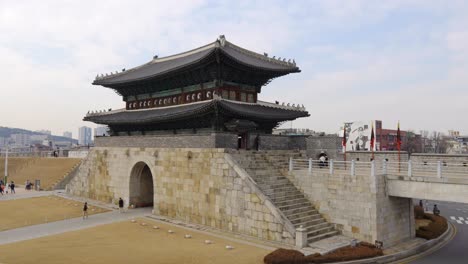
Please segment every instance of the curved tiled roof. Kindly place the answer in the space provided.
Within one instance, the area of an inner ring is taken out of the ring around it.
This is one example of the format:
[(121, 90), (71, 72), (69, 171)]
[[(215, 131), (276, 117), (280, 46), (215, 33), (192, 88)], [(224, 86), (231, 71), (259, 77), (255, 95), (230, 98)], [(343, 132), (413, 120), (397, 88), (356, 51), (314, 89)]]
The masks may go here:
[(248, 119), (256, 120), (275, 121), (277, 122), (296, 119), (296, 118), (309, 116), (308, 112), (301, 108), (284, 107), (279, 105), (262, 103), (247, 103), (222, 99), (212, 99), (212, 100), (174, 106), (137, 110), (118, 110), (107, 112), (87, 115), (83, 120), (90, 121), (100, 124), (112, 125), (129, 124), (145, 124), (179, 120), (189, 118), (194, 116), (212, 113), (216, 109), (221, 112), (234, 115)]
[(154, 78), (168, 73), (194, 64), (210, 56), (218, 50), (225, 55), (239, 63), (255, 68), (270, 71), (286, 73), (298, 72), (300, 71), (294, 62), (272, 58), (244, 49), (225, 40), (224, 36), (222, 36), (214, 42), (196, 49), (170, 56), (161, 58), (156, 58), (149, 62), (140, 66), (121, 72), (97, 76), (93, 84), (102, 85), (122, 84), (128, 82), (144, 80)]

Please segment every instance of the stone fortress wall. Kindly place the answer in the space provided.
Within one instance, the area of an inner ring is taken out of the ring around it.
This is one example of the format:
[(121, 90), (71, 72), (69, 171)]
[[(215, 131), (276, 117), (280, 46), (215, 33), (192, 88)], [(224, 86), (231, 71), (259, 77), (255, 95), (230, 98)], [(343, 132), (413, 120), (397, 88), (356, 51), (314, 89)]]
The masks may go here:
[(306, 170), (295, 170), (289, 173), (290, 180), (311, 200), (322, 215), (330, 222), (336, 224), (336, 226), (344, 235), (372, 243), (376, 240), (383, 241), (385, 247), (390, 246), (409, 238), (414, 237), (414, 219), (412, 203), (411, 199), (390, 197), (386, 195), (384, 175), (373, 176), (369, 175), (361, 175), (351, 176), (347, 173), (336, 171), (331, 176), (327, 169), (315, 169), (311, 174)]
[(294, 245), (294, 229), (287, 223), (278, 210), (257, 188), (249, 176), (224, 149), (204, 148), (166, 148), (104, 147), (94, 147), (88, 156), (83, 162), (77, 174), (66, 187), (68, 193), (79, 196), (102, 201), (115, 203), (121, 196), (125, 201), (127, 206), (132, 198), (139, 195), (140, 190), (130, 186), (131, 179), (136, 177), (134, 168), (143, 163), (147, 165), (151, 171), (154, 188), (154, 213), (160, 215), (192, 223), (200, 224), (227, 231)]

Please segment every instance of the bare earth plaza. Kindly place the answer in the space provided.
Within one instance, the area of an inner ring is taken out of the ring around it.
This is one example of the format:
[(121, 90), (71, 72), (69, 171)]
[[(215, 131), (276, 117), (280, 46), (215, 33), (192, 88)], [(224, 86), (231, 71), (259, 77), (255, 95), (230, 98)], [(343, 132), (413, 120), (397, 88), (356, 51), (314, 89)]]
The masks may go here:
[[(395, 132), (384, 133), (381, 121), (374, 120), (358, 126), (358, 122), (345, 123), (337, 135), (292, 133), (292, 122), (327, 112), (323, 109), (306, 107), (302, 104), (280, 100), (262, 100), (273, 82), (280, 82), (285, 95), (303, 96), (295, 88), (295, 78), (302, 74), (299, 59), (277, 57), (256, 51), (261, 47), (241, 47), (222, 34), (207, 44), (167, 56), (153, 55), (149, 61), (138, 66), (97, 75), (91, 83), (96, 90), (111, 90), (122, 100), (120, 109), (111, 109), (104, 96), (100, 101), (102, 110), (84, 112), (82, 120), (107, 128), (101, 133), (95, 133), (93, 143), (69, 150), (35, 151), (0, 148), (1, 193), (0, 200), (0, 264), (57, 263), (201, 263), (289, 264), (329, 263), (459, 263), (432, 255), (445, 249), (455, 241), (459, 225), (468, 224), (468, 153), (420, 153), (410, 148), (410, 132), (401, 133), (399, 120)], [(452, 205), (465, 215), (466, 219), (452, 213)], [(381, 149), (385, 141), (386, 136), (388, 149)], [(102, 56), (113, 64), (113, 57)], [(291, 129), (284, 128), (284, 124), (291, 124)], [(52, 146), (46, 137), (42, 141)]]

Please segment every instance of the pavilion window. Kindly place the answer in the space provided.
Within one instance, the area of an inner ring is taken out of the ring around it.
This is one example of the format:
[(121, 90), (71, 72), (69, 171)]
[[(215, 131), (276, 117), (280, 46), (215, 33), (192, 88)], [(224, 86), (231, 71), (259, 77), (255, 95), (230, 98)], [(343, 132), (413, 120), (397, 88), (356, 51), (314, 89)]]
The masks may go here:
[(196, 94), (192, 94), (191, 99), (193, 100), (191, 101), (196, 101)]
[(234, 91), (229, 91), (229, 99), (232, 100), (236, 100), (236, 92)]
[(254, 103), (254, 95), (249, 93), (247, 96), (247, 102), (252, 103)]
[(228, 99), (229, 94), (227, 90), (222, 90), (221, 98), (222, 97), (224, 99)]
[(186, 101), (189, 102), (190, 102), (190, 95), (187, 95), (186, 97)]
[(242, 102), (246, 102), (247, 101), (247, 97), (246, 93), (242, 92), (241, 94), (241, 98), (240, 98)]
[(157, 104), (158, 100), (156, 100), (158, 99), (154, 100), (154, 105), (157, 106)]
[(177, 102), (177, 98), (175, 97), (174, 96), (172, 101), (175, 105)]
[(211, 91), (207, 91), (206, 94), (206, 98), (211, 98)]
[(202, 93), (198, 93), (197, 96), (197, 100), (202, 100)]

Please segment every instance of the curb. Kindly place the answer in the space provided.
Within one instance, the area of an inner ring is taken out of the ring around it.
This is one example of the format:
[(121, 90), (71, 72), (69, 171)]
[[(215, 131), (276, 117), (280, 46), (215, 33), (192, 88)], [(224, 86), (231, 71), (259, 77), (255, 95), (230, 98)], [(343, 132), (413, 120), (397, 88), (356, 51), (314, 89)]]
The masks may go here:
[(342, 262), (334, 262), (334, 264), (367, 264), (376, 263), (381, 264), (386, 263), (390, 263), (414, 256), (425, 252), (438, 246), (443, 245), (450, 240), (454, 233), (454, 229), (451, 223), (447, 220), (448, 226), (447, 230), (438, 238), (426, 241), (426, 242), (414, 248), (394, 254), (373, 258), (358, 260)]

